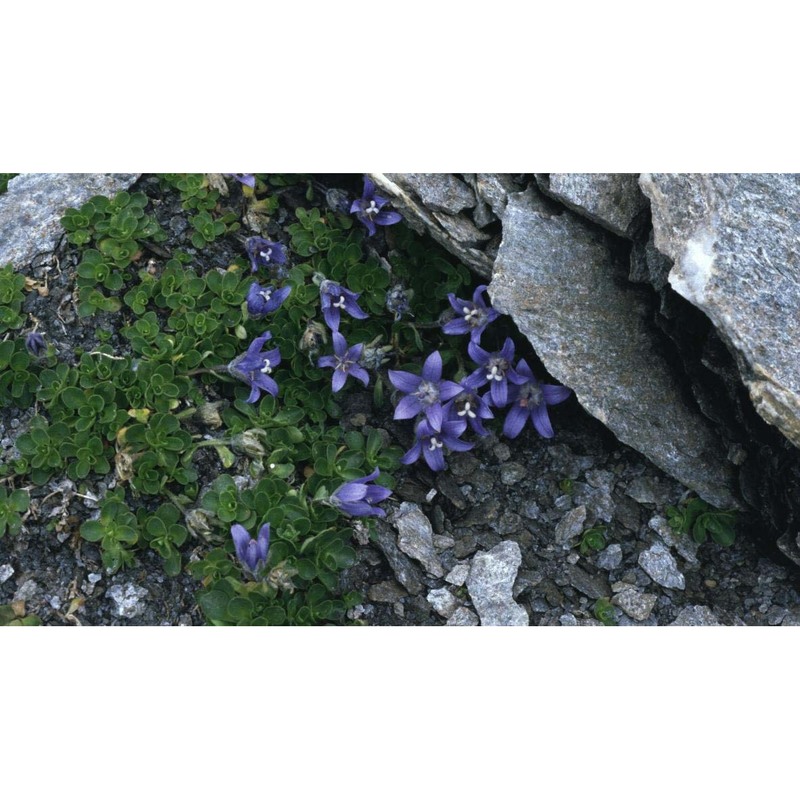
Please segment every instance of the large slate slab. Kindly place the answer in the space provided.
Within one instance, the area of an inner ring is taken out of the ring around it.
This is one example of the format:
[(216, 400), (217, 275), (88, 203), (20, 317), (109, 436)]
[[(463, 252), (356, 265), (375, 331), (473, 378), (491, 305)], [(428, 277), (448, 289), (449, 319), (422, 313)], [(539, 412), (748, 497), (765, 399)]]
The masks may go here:
[(126, 189), (138, 179), (139, 174), (121, 173), (29, 173), (18, 175), (9, 182), (7, 192), (0, 196), (0, 266), (10, 263), (18, 270), (30, 264), (37, 255), (54, 251), (63, 232), (59, 220), (67, 208), (80, 206), (92, 197), (98, 195), (112, 197), (120, 191)]
[(639, 184), (651, 201), (655, 246), (675, 262), (668, 279), (673, 289), (705, 312), (737, 359), (738, 368), (757, 412), (768, 422), (776, 426), (795, 446), (800, 447), (800, 360), (797, 356), (797, 345), (800, 340), (800, 176), (788, 174), (651, 174), (642, 174)]
[(721, 441), (687, 395), (683, 383), (663, 354), (661, 336), (650, 321), (650, 294), (626, 280), (626, 267), (615, 262), (606, 234), (568, 211), (556, 217), (542, 211), (541, 203), (529, 192), (510, 195), (503, 219), (503, 237), (489, 291), (495, 308), (510, 314), (553, 376), (574, 390), (579, 403), (614, 432), (619, 439), (647, 456), (655, 464), (717, 506), (736, 506), (733, 474)]

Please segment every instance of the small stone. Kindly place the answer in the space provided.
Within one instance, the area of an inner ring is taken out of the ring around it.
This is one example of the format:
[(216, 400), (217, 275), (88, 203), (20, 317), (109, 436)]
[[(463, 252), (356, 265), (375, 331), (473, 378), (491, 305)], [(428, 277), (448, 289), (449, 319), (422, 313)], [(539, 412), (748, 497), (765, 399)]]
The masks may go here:
[(511, 450), (509, 446), (505, 443), (498, 443), (493, 449), (494, 454), (499, 461), (504, 462), (508, 461), (511, 456)]
[(667, 546), (674, 548), (675, 551), (690, 564), (697, 564), (699, 559), (697, 555), (699, 546), (690, 535), (679, 533), (672, 529), (667, 520), (663, 517), (657, 515), (649, 520), (648, 526), (658, 534)]
[(433, 530), (429, 520), (416, 503), (402, 502), (398, 511), (391, 518), (398, 531), (398, 547), (402, 552), (421, 563), (427, 572), (434, 577), (443, 577), (444, 570), (433, 546)]
[(356, 413), (351, 417), (349, 421), (351, 425), (355, 428), (363, 428), (367, 423), (367, 418), (365, 414), (361, 413)]
[(448, 620), (459, 606), (458, 599), (445, 587), (432, 590), (427, 594), (427, 600), (438, 614)]
[(623, 559), (623, 555), (621, 545), (617, 543), (613, 543), (599, 553), (595, 561), (596, 565), (602, 569), (611, 570), (615, 569), (621, 565)]
[(671, 626), (716, 626), (720, 625), (719, 621), (709, 607), (701, 605), (695, 605), (693, 606), (687, 606), (683, 608)]
[(569, 565), (567, 569), (567, 575), (570, 585), (583, 594), (593, 599), (598, 599), (608, 596), (609, 592), (609, 586), (604, 576), (598, 575), (591, 575), (576, 565)]
[(555, 529), (555, 542), (564, 546), (569, 546), (570, 540), (576, 537), (582, 532), (586, 518), (586, 506), (579, 506), (567, 512), (557, 525)]
[(472, 453), (455, 453), (450, 460), (450, 472), (457, 478), (466, 478), (473, 474), (480, 466), (481, 462)]
[(619, 593), (612, 598), (612, 602), (620, 608), (626, 614), (633, 619), (639, 621), (645, 621), (650, 615), (658, 599), (656, 595), (644, 593), (632, 588)]
[(511, 511), (506, 511), (494, 527), (501, 536), (508, 536), (519, 532), (522, 527), (522, 520), (519, 515)]
[(639, 476), (630, 483), (625, 493), (638, 503), (662, 504), (668, 501), (669, 497), (669, 488), (663, 486), (654, 479), (648, 476)]
[(380, 603), (393, 603), (407, 596), (405, 589), (394, 580), (387, 580), (370, 587), (367, 594), (370, 601)]
[(9, 563), (0, 566), (0, 584), (2, 584), (11, 577), (14, 573), (14, 569)]
[(56, 595), (54, 595), (47, 598), (48, 603), (53, 609), (58, 610), (62, 607), (62, 602), (61, 598)]
[(400, 601), (394, 603), (393, 608), (395, 615), (401, 618), (405, 618), (405, 609), (404, 604)]
[(101, 580), (103, 576), (98, 573), (89, 573), (87, 577), (90, 584), (96, 584)]
[(462, 586), (465, 582), (469, 574), (470, 566), (468, 563), (462, 563), (456, 565), (445, 577), (445, 581), (456, 586)]
[(131, 619), (143, 613), (146, 609), (143, 599), (149, 594), (148, 590), (129, 582), (124, 585), (118, 584), (111, 587), (106, 594), (116, 605), (113, 613), (117, 616)]
[(570, 552), (566, 559), (568, 563), (572, 565), (577, 564), (580, 559), (580, 555), (574, 552)]
[(577, 626), (578, 624), (577, 619), (574, 614), (570, 613), (565, 613), (559, 617), (559, 621), (562, 626)]
[(445, 550), (454, 547), (457, 541), (453, 537), (445, 535), (433, 535), (433, 544), (438, 550)]
[(39, 591), (39, 585), (32, 579), (28, 579), (18, 588), (14, 595), (14, 601), (20, 601), (25, 602), (31, 600)]
[(488, 551), (480, 552), (474, 556), (467, 582), (467, 587), (472, 601), (483, 625), (529, 625), (528, 615), (524, 608), (513, 599), (512, 590), (522, 559), (520, 547), (515, 541), (504, 541)]
[(706, 579), (705, 581), (704, 579), (704, 584), (707, 588), (712, 589), (716, 588), (718, 586), (718, 582), (716, 580), (712, 579)]
[(510, 462), (503, 464), (500, 470), (500, 478), (502, 483), (508, 486), (517, 484), (524, 479), (527, 473), (525, 468), (520, 464), (516, 462)]
[(660, 544), (653, 544), (650, 549), (640, 553), (638, 562), (642, 569), (657, 583), (666, 588), (685, 589), (685, 579), (682, 573), (678, 570), (677, 563), (666, 547)]
[(460, 606), (451, 616), (445, 624), (455, 626), (478, 626), (480, 623), (479, 619), (474, 612), (463, 606)]

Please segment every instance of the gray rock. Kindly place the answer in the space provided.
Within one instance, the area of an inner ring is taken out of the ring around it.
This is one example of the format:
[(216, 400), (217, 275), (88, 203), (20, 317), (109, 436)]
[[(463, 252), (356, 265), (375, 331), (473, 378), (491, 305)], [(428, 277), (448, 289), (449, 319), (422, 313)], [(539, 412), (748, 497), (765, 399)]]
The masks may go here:
[(37, 255), (54, 251), (60, 238), (64, 232), (59, 220), (67, 208), (80, 206), (92, 197), (98, 195), (110, 197), (127, 188), (138, 179), (139, 174), (72, 173), (29, 173), (19, 175), (9, 182), (7, 192), (0, 196), (0, 267), (11, 262), (17, 271), (29, 265)]
[(505, 174), (492, 174), (478, 173), (475, 177), (475, 186), (478, 196), (487, 203), (498, 218), (502, 218), (506, 207), (509, 194), (517, 192), (521, 187), (516, 184), (511, 175)]
[(438, 614), (444, 618), (449, 619), (458, 607), (459, 603), (457, 598), (445, 587), (432, 590), (427, 594), (427, 600)]
[[(403, 214), (405, 220), (413, 229), (421, 233), (427, 231), (433, 239), (450, 251), (479, 274), (488, 278), (492, 273), (493, 258), (474, 247), (466, 245), (456, 239), (435, 216), (436, 212), (428, 208), (410, 189), (392, 179), (388, 174), (371, 172), (370, 176), (378, 188), (380, 194), (391, 199), (394, 207)], [(482, 239), (486, 236), (464, 216), (445, 217), (448, 226), (459, 226), (458, 220), (465, 223), (455, 231), (460, 238), (475, 239)]]
[(652, 285), (656, 290), (660, 290), (667, 286), (669, 273), (673, 265), (672, 261), (655, 247), (653, 231), (651, 230), (646, 243), (635, 241), (631, 251), (629, 280), (640, 283), (646, 283)]
[(421, 563), (427, 572), (435, 577), (443, 577), (444, 570), (433, 544), (433, 531), (430, 521), (417, 504), (409, 502), (403, 502), (398, 510), (392, 515), (391, 520), (397, 529), (398, 533), (398, 547), (407, 555)]
[(663, 545), (656, 543), (647, 550), (640, 553), (638, 561), (639, 565), (653, 581), (666, 588), (676, 588), (681, 590), (685, 588), (685, 580), (683, 575), (678, 569), (675, 559)]
[(34, 598), (39, 591), (39, 585), (32, 579), (28, 579), (20, 585), (14, 595), (14, 601), (28, 601)]
[(521, 464), (514, 462), (510, 462), (502, 465), (500, 472), (501, 481), (505, 486), (515, 485), (525, 478), (527, 474), (525, 467)]
[(586, 507), (582, 505), (568, 511), (562, 518), (556, 526), (554, 536), (555, 542), (564, 546), (568, 547), (573, 539), (582, 533), (586, 517)]
[(417, 195), (425, 206), (433, 211), (451, 215), (456, 214), (465, 209), (474, 207), (476, 203), (476, 197), (467, 184), (452, 174), (446, 173), (387, 173), (386, 177)]
[(368, 599), (373, 602), (382, 603), (394, 603), (402, 599), (408, 595), (407, 591), (394, 580), (389, 580), (370, 586), (368, 592)]
[[(581, 405), (613, 431), (620, 440), (643, 453), (658, 466), (716, 506), (736, 506), (732, 468), (726, 461), (726, 449), (706, 418), (686, 402), (681, 389), (682, 380), (662, 354), (661, 335), (650, 322), (650, 300), (645, 291), (626, 283), (604, 233), (568, 212), (554, 218), (538, 212), (529, 192), (510, 195), (503, 220), (503, 239), (489, 291), (494, 305), (502, 312), (509, 313), (554, 377), (572, 389)], [(558, 431), (558, 408), (552, 411)]]
[(117, 607), (112, 611), (116, 616), (131, 619), (141, 614), (146, 610), (146, 606), (143, 600), (149, 594), (148, 590), (130, 582), (126, 584), (117, 584), (113, 586), (107, 591), (106, 596), (114, 602)]
[(462, 606), (457, 609), (450, 617), (447, 621), (446, 625), (459, 626), (478, 626), (480, 623), (476, 614), (467, 608)]
[(669, 487), (665, 486), (652, 477), (648, 476), (640, 476), (633, 479), (627, 487), (626, 494), (636, 501), (640, 503), (662, 504), (668, 501), (670, 492)]
[(399, 550), (394, 533), (381, 521), (377, 521), (375, 542), (384, 554), (398, 581), (413, 595), (419, 594), (423, 588), (423, 575), (421, 569), (406, 555)]
[(656, 595), (642, 592), (636, 589), (631, 588), (623, 591), (613, 597), (612, 602), (631, 618), (638, 621), (645, 621), (651, 614), (658, 598)]
[(529, 625), (528, 615), (524, 608), (513, 599), (512, 590), (522, 559), (520, 548), (516, 542), (504, 541), (488, 551), (480, 552), (474, 556), (467, 582), (468, 592), (483, 625)]
[(721, 624), (709, 607), (701, 605), (692, 605), (682, 609), (671, 626), (717, 626)]
[(0, 568), (0, 584), (2, 584), (11, 577), (14, 573), (14, 568), (9, 564), (3, 564)]
[(597, 599), (608, 596), (610, 592), (608, 583), (604, 577), (599, 575), (592, 576), (576, 565), (569, 564), (566, 572), (570, 585), (583, 594), (593, 599)]
[(632, 238), (641, 227), (643, 216), (648, 204), (638, 185), (638, 175), (634, 173), (551, 173), (535, 176), (541, 190), (583, 216), (620, 236)]
[(570, 613), (566, 613), (559, 616), (559, 621), (562, 626), (578, 626), (578, 621), (574, 614)]
[(608, 570), (616, 569), (622, 563), (623, 557), (621, 545), (617, 543), (613, 543), (599, 553), (595, 561), (598, 567)]
[(470, 565), (467, 563), (462, 563), (457, 565), (445, 576), (445, 580), (449, 583), (456, 586), (462, 586), (465, 582), (468, 576), (470, 569)]
[(671, 528), (666, 518), (658, 515), (649, 520), (648, 527), (657, 533), (668, 547), (672, 548), (684, 559), (691, 564), (697, 564), (699, 560), (698, 557), (698, 550), (699, 546), (689, 534), (684, 534), (678, 533)]
[(489, 241), (491, 237), (488, 233), (482, 231), (466, 217), (458, 216), (453, 216), (432, 212), (432, 216), (439, 224), (453, 242), (467, 248), (474, 248), (482, 243)]
[(776, 426), (795, 446), (800, 447), (800, 364), (795, 353), (800, 334), (800, 216), (800, 176), (788, 174), (650, 174), (641, 175), (640, 185), (651, 202), (656, 247), (675, 262), (668, 279), (673, 289), (700, 309), (711, 319), (724, 341), (736, 356), (740, 372), (757, 412), (769, 423)]

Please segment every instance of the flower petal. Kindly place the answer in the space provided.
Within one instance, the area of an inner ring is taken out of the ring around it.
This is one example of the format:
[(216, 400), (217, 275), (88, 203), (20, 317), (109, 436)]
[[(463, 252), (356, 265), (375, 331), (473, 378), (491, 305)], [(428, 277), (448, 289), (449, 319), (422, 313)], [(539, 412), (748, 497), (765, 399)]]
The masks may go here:
[(468, 345), (468, 352), (471, 359), (477, 364), (484, 365), (490, 360), (490, 354), (473, 341), (470, 341)]
[(362, 500), (367, 496), (368, 491), (368, 487), (362, 483), (350, 482), (343, 484), (333, 493), (332, 497), (341, 502), (350, 502)]
[(442, 373), (442, 360), (441, 355), (437, 349), (431, 353), (426, 359), (423, 365), (421, 373), (423, 380), (435, 383), (440, 381)]
[(540, 388), (541, 388), (546, 405), (554, 405), (562, 402), (569, 398), (572, 392), (566, 387), (546, 384), (542, 384)]
[(340, 369), (335, 369), (333, 373), (332, 380), (332, 391), (335, 393), (340, 391), (344, 386), (346, 382), (347, 377), (347, 373)]
[(398, 223), (404, 218), (396, 211), (382, 210), (374, 218), (374, 222), (378, 225), (386, 226)]
[(461, 335), (469, 333), (474, 333), (475, 329), (471, 329), (469, 325), (463, 317), (449, 321), (442, 326), (443, 333), (450, 335)]
[(440, 431), (444, 420), (442, 407), (439, 403), (435, 403), (428, 406), (424, 409), (426, 417), (428, 420), (432, 428), (436, 431)]
[(546, 403), (542, 403), (533, 408), (531, 414), (532, 421), (538, 433), (545, 438), (552, 438), (555, 434), (550, 421)]
[(493, 405), (499, 408), (505, 407), (508, 403), (508, 389), (506, 379), (499, 381), (491, 381), (490, 394)]
[(440, 382), (439, 387), (440, 397), (442, 401), (447, 401), (452, 399), (463, 392), (464, 388), (462, 385), (448, 380), (444, 380)]
[(395, 409), (394, 415), (394, 419), (410, 419), (422, 412), (422, 405), (417, 397), (407, 395), (400, 400)]
[(333, 331), (338, 331), (340, 320), (340, 315), (338, 307), (329, 306), (323, 309), (323, 314), (324, 320), (329, 329)]
[(366, 387), (369, 383), (369, 374), (364, 368), (357, 364), (353, 364), (349, 369), (349, 375), (358, 380)]
[(520, 434), (524, 427), (526, 422), (530, 415), (530, 411), (526, 409), (522, 409), (518, 404), (513, 404), (509, 410), (504, 421), (503, 434), (509, 438), (515, 438)]
[(231, 527), (230, 531), (234, 544), (237, 557), (242, 560), (248, 543), (251, 541), (251, 537), (248, 531), (240, 524), (235, 524)]
[(428, 446), (423, 445), (423, 454), (426, 462), (431, 469), (435, 471), (443, 471), (446, 467), (442, 448), (434, 448), (433, 450)]
[(420, 441), (416, 441), (412, 446), (399, 460), (402, 464), (409, 465), (416, 462), (419, 458), (421, 454), (421, 445)]
[(388, 376), (390, 381), (394, 387), (405, 394), (409, 394), (414, 392), (418, 389), (422, 379), (421, 377), (409, 372), (396, 370), (388, 370)]

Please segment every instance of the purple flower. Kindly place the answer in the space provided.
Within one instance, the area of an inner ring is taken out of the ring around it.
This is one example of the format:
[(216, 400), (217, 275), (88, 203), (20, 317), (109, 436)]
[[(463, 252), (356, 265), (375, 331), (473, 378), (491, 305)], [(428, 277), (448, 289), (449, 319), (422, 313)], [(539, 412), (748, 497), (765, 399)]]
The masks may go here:
[(347, 377), (351, 375), (358, 380), (366, 387), (369, 382), (369, 376), (366, 370), (358, 363), (364, 346), (363, 344), (357, 344), (349, 348), (345, 339), (338, 331), (333, 331), (333, 337), (334, 355), (324, 356), (318, 359), (317, 367), (330, 367), (334, 369), (332, 380), (332, 388), (334, 393), (342, 389), (345, 384)]
[(441, 431), (436, 432), (426, 420), (422, 419), (416, 427), (416, 440), (412, 447), (400, 458), (401, 463), (408, 465), (417, 461), (421, 454), (430, 468), (435, 471), (441, 471), (446, 468), (443, 451), (445, 447), (453, 451), (466, 451), (472, 449), (473, 444), (461, 441), (458, 437), (462, 435), (466, 429), (466, 423), (462, 420), (449, 420), (442, 423)]
[(32, 332), (27, 335), (25, 339), (25, 347), (31, 355), (38, 357), (45, 353), (47, 348), (44, 338), (41, 333)]
[(439, 351), (433, 351), (424, 362), (421, 377), (405, 371), (389, 370), (388, 375), (393, 386), (406, 395), (399, 402), (395, 410), (394, 419), (409, 419), (423, 412), (434, 431), (441, 431), (444, 418), (442, 403), (451, 399), (463, 391), (463, 387), (456, 383), (441, 379), (442, 371), (442, 360)]
[[(254, 236), (247, 239), (245, 245), (247, 253), (251, 263), (252, 272), (255, 273), (259, 267), (266, 267), (270, 268), (274, 265), (281, 265), (285, 264), (287, 259), (283, 245), (279, 243), (270, 241), (261, 237)], [(279, 268), (276, 272), (281, 272)]]
[(373, 505), (388, 498), (392, 493), (390, 489), (376, 485), (366, 486), (368, 482), (373, 481), (381, 474), (377, 467), (370, 475), (347, 482), (340, 486), (330, 497), (330, 503), (344, 513), (354, 516), (372, 516), (385, 517), (385, 511)]
[(265, 287), (260, 286), (256, 281), (250, 287), (247, 296), (247, 309), (249, 314), (254, 317), (261, 317), (278, 309), (291, 292), (291, 287), (284, 287), (280, 289), (275, 289), (271, 286)]
[(254, 174), (238, 173), (223, 173), (227, 177), (232, 177), (242, 184), (247, 186), (254, 190), (256, 181)]
[(246, 402), (253, 403), (259, 401), (261, 390), (275, 397), (278, 392), (278, 385), (270, 375), (281, 362), (280, 352), (277, 348), (266, 351), (262, 350), (263, 346), (271, 337), (271, 332), (266, 332), (251, 343), (246, 352), (235, 359), (228, 365), (228, 372), (235, 377), (247, 383), (251, 388), (251, 392)]
[(489, 324), (500, 316), (499, 312), (487, 306), (482, 296), (487, 289), (487, 285), (481, 285), (474, 290), (472, 302), (458, 298), (452, 293), (448, 293), (448, 299), (453, 309), (458, 316), (444, 325), (442, 329), (445, 334), (452, 335), (458, 335), (470, 333), (472, 342), (478, 343), (482, 333)]
[(526, 380), (517, 374), (512, 366), (514, 355), (514, 344), (510, 338), (506, 338), (504, 345), (499, 352), (488, 353), (473, 341), (469, 342), (468, 349), (470, 357), (480, 366), (461, 383), (465, 386), (474, 391), (488, 383), (490, 384), (490, 395), (493, 406), (503, 407), (508, 404), (508, 381), (518, 385)]
[(402, 217), (398, 212), (381, 210), (390, 200), (375, 194), (375, 186), (372, 180), (364, 175), (364, 187), (362, 198), (354, 201), (350, 208), (350, 214), (356, 214), (358, 219), (364, 224), (368, 231), (368, 236), (376, 234), (376, 225), (387, 226), (401, 221)]
[(530, 419), (538, 433), (545, 438), (551, 438), (555, 435), (549, 418), (547, 406), (562, 403), (572, 393), (567, 387), (538, 383), (524, 359), (520, 359), (515, 370), (524, 380), (520, 385), (511, 387), (509, 394), (511, 405), (504, 422), (503, 433), (510, 438), (515, 438), (519, 435), (528, 419)]
[(266, 564), (267, 556), (270, 540), (270, 526), (267, 522), (260, 528), (256, 539), (252, 539), (248, 531), (241, 524), (234, 524), (230, 530), (234, 543), (236, 555), (243, 566), (254, 575)]
[(332, 281), (326, 279), (321, 281), (320, 290), (321, 305), (325, 322), (332, 331), (338, 331), (340, 320), (340, 313), (343, 309), (352, 317), (358, 319), (366, 319), (369, 315), (362, 310), (356, 302), (360, 295), (347, 289)]
[(446, 418), (452, 420), (463, 419), (476, 434), (486, 437), (489, 433), (484, 426), (482, 420), (495, 418), (486, 399), (475, 392), (465, 387), (462, 393), (447, 403), (443, 408)]

